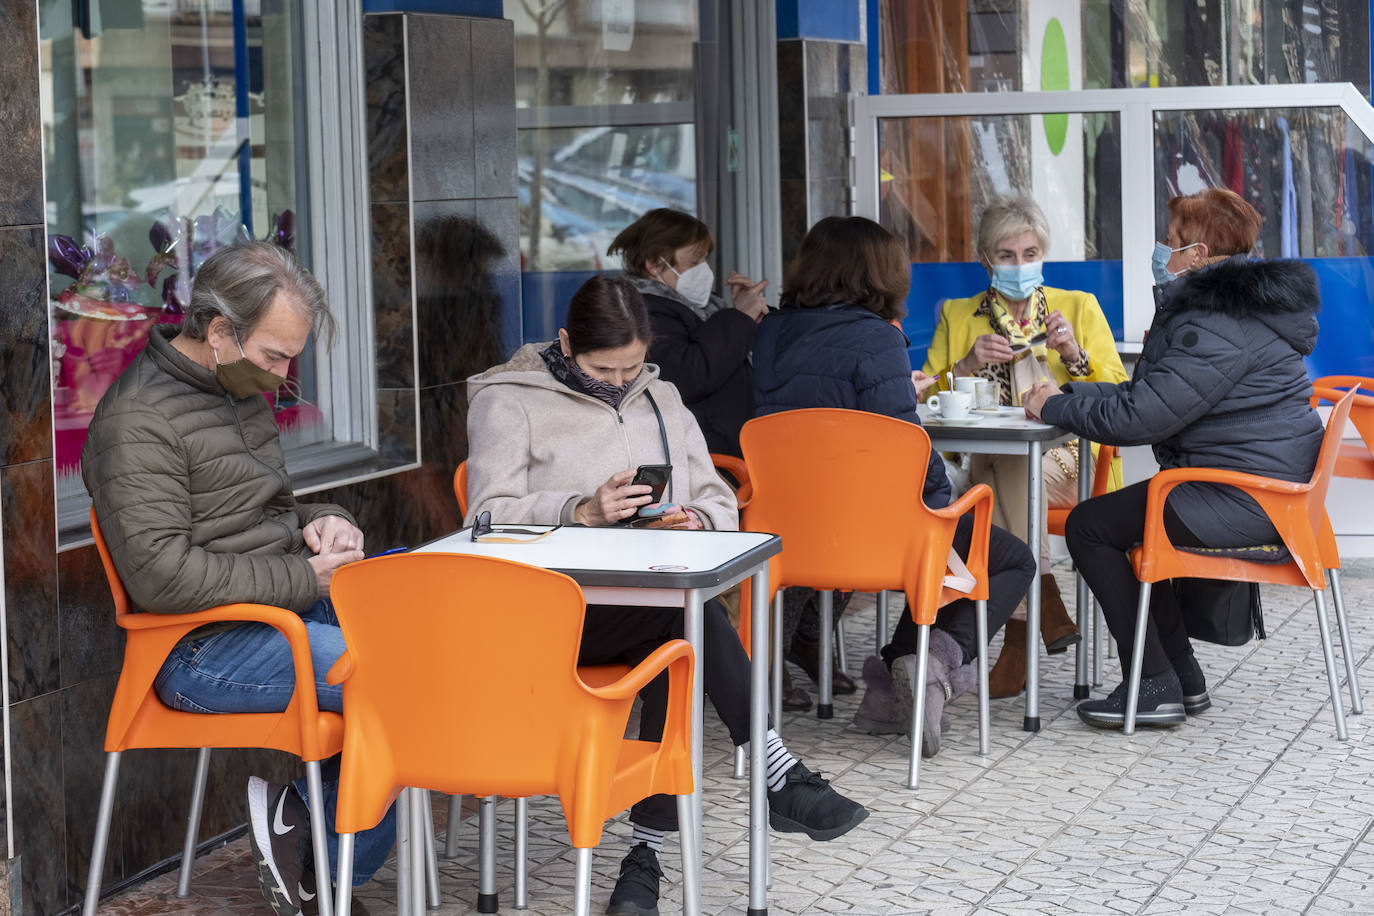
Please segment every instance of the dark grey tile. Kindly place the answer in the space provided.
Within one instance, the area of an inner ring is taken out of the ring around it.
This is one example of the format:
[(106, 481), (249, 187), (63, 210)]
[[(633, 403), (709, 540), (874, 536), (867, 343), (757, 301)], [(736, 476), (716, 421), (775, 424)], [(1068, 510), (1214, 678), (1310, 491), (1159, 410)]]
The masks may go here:
[[(425, 468), (434, 468), (451, 478), (459, 463), (467, 459), (468, 443), (466, 423), (467, 411), (467, 387), (464, 383), (420, 390), (421, 445)], [(433, 521), (438, 522), (446, 521), (448, 516), (440, 515)]]
[(61, 693), (54, 692), (13, 704), (10, 713), (10, 733), (14, 847), (23, 857), (23, 895), (26, 915), (45, 916), (64, 910), (70, 901), (66, 877), (65, 806), (63, 787)]
[(371, 244), (374, 313), (376, 317), (377, 385), (383, 388), (412, 387), (415, 383), (414, 309), (412, 299), (410, 208), (408, 203), (374, 203), (372, 207)]
[(517, 193), (516, 156), (514, 30), (510, 20), (488, 20), (474, 19), (471, 24), (472, 60), (472, 87), (474, 122), (474, 150), (477, 198), (514, 197)]
[[(52, 457), (51, 362), (47, 310), (45, 237), (41, 227), (25, 228), (0, 228), (0, 354), (0, 465)], [(0, 188), (6, 187), (3, 171), (5, 157), (0, 157)], [(6, 65), (0, 62), (0, 75)]]
[(822, 96), (833, 95), (840, 91), (838, 87), (838, 43), (826, 41), (804, 41), (807, 90), (809, 96)]
[(806, 178), (806, 90), (804, 41), (780, 41), (777, 46), (780, 173), (782, 180)]
[(59, 682), (57, 593), (53, 467), (51, 459), (0, 468), (0, 521), (3, 525), (5, 591), (6, 595), (10, 701), (14, 702), (30, 699), (57, 689)]
[(115, 622), (113, 604), (104, 570), (94, 545), (64, 551), (57, 555), (57, 563), (60, 639), (60, 686), (65, 687), (118, 672), (122, 663), (124, 632)]
[(462, 18), (407, 15), (408, 79), (412, 200), (427, 201), (472, 198), (475, 193), (474, 139), (470, 20)]
[[(87, 880), (103, 777), (107, 758), (103, 745), (117, 674), (87, 680), (58, 694), (61, 729), (53, 734), (51, 741), (60, 744), (63, 809), (65, 813), (63, 854), (68, 882), (74, 898), (83, 893)], [(124, 756), (111, 825), (111, 839), (102, 871), (101, 886), (106, 887), (128, 874), (122, 860), (120, 839), (124, 822), (130, 810), (128, 794), (124, 791), (130, 772), (140, 769), (144, 762), (140, 751)], [(159, 832), (174, 830), (174, 824), (169, 821)]]
[(813, 97), (808, 100), (808, 118), (805, 126), (808, 163), (808, 178), (846, 178), (848, 171), (846, 151), (847, 141), (848, 115), (844, 98), (837, 96), (823, 98)]
[(842, 216), (846, 214), (846, 196), (849, 182), (841, 178), (822, 178), (808, 181), (809, 217), (812, 224), (827, 216)]
[(780, 202), (782, 257), (784, 263), (789, 263), (796, 255), (802, 240), (809, 228), (808, 211), (808, 182), (804, 179), (785, 179), (780, 184)]
[(396, 14), (377, 14), (364, 16), (364, 50), (368, 119), (367, 126), (371, 202), (409, 201), (409, 180), (403, 16)]
[(4, 137), (5, 153), (0, 158), (0, 227), (43, 225), (44, 211), (39, 86), (38, 31), (36, 19), (37, 3), (21, 1), (0, 4), (0, 88), (0, 137)]
[(416, 318), (418, 337), (420, 386), (431, 387), (457, 382), (500, 361), (503, 357), (501, 330), (503, 299), (496, 275), (509, 269), (510, 245), (478, 220), (474, 201), (416, 203), (414, 215), (415, 236)]
[(415, 461), (418, 447), (416, 432), (416, 391), (412, 388), (399, 389), (379, 389), (378, 397), (379, 454), (385, 459), (406, 462)]
[[(477, 200), (475, 210), (476, 219), (505, 247), (505, 257), (491, 260), (491, 275), (500, 303), (497, 325), (503, 357), (508, 356), (523, 343), (521, 331), (523, 325), (519, 249), (519, 212), (517, 198)], [(463, 364), (461, 371), (464, 378), (488, 368), (476, 361)]]

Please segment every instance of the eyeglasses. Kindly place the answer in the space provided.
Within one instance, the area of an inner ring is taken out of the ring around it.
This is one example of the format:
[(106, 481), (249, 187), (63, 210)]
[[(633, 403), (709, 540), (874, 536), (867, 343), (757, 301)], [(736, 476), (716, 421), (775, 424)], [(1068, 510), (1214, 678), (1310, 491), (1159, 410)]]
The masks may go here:
[(547, 536), (562, 527), (561, 524), (540, 530), (513, 526), (492, 526), (490, 511), (483, 511), (476, 518), (471, 530), (472, 540), (493, 543), (531, 543)]

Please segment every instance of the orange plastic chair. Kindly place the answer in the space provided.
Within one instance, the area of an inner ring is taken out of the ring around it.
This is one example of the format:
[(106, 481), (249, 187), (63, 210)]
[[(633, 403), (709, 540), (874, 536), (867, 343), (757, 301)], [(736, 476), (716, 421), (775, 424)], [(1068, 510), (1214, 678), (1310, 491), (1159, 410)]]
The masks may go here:
[[(1094, 467), (1094, 474), (1090, 497), (1104, 495), (1108, 490), (1113, 462), (1118, 451), (1115, 446), (1099, 445)], [(1073, 507), (1062, 508), (1050, 507), (1047, 511), (1047, 531), (1053, 535), (1064, 536), (1066, 520)]]
[(741, 510), (749, 501), (752, 495), (752, 485), (750, 480), (747, 466), (744, 459), (723, 453), (709, 453), (713, 464), (717, 471), (725, 471), (737, 482), (738, 486), (735, 493), (738, 505)]
[[(90, 514), (91, 528), (115, 605), (116, 623), (126, 630), (124, 661), (109, 714), (105, 744), (107, 759), (82, 915), (94, 916), (98, 901), (121, 756), (126, 749), (199, 748), (199, 753), (177, 892), (178, 897), (187, 897), (211, 748), (267, 748), (294, 754), (305, 762), (310, 797), (323, 798), (320, 761), (341, 751), (344, 731), (342, 715), (318, 711), (314, 674), (305, 626), (299, 615), (286, 609), (254, 604), (230, 604), (192, 613), (162, 614), (135, 612), (110, 555), (93, 508)], [(279, 630), (291, 646), (297, 687), (286, 710), (280, 713), (208, 714), (177, 711), (165, 705), (154, 691), (154, 679), (174, 646), (198, 626), (224, 622), (262, 622)], [(329, 874), (323, 806), (314, 805), (309, 808), (317, 874)], [(327, 894), (321, 896), (321, 912), (328, 915)]]
[[(822, 704), (829, 706), (831, 589), (904, 590), (909, 612), (920, 629), (908, 788), (918, 785), (929, 627), (941, 605), (965, 596), (977, 602), (980, 735), (980, 753), (987, 754), (988, 732), (986, 600), (988, 596), (987, 558), (993, 496), (987, 485), (977, 485), (949, 507), (932, 511), (921, 499), (931, 444), (926, 432), (915, 424), (864, 411), (820, 408), (781, 412), (749, 420), (742, 429), (741, 442), (753, 487), (753, 497), (743, 513), (745, 529), (781, 535), (784, 550), (770, 561), (769, 586), (774, 592), (774, 624), (781, 615), (777, 589), (802, 585), (820, 591)], [(976, 583), (968, 596), (943, 587), (948, 555), (959, 518), (971, 511), (975, 514), (972, 546), (966, 564)]]
[(1362, 388), (1351, 407), (1349, 420), (1359, 433), (1364, 443), (1348, 442), (1341, 443), (1333, 474), (1340, 477), (1374, 480), (1374, 378), (1354, 376), (1327, 376), (1316, 380), (1311, 404), (1315, 408), (1323, 399), (1335, 404), (1345, 393), (1345, 389)]
[[(1103, 629), (1100, 614), (1097, 610), (1095, 601), (1079, 576), (1076, 614), (1081, 631), (1087, 621), (1084, 612), (1085, 603), (1092, 611), (1094, 631), (1093, 683), (1099, 683), (1101, 679), (1100, 673), (1102, 650), (1100, 635)], [(1104, 495), (1110, 486), (1112, 465), (1118, 451), (1115, 446), (1099, 445), (1094, 468), (1093, 482), (1089, 498)], [(1047, 511), (1047, 532), (1053, 535), (1064, 536), (1066, 520), (1073, 507), (1062, 508), (1050, 507)], [(1074, 693), (1076, 698), (1087, 698), (1090, 694), (1088, 683), (1078, 683), (1077, 664)], [(1081, 645), (1075, 652), (1083, 651)]]
[[(1352, 390), (1340, 398), (1329, 417), (1313, 476), (1305, 483), (1295, 483), (1246, 473), (1209, 468), (1180, 468), (1161, 471), (1150, 480), (1142, 545), (1131, 551), (1130, 558), (1141, 585), (1123, 729), (1128, 736), (1134, 732), (1152, 583), (1174, 578), (1202, 578), (1306, 587), (1313, 592), (1338, 739), (1348, 741), (1348, 737), (1325, 608), (1326, 571), (1340, 567), (1335, 541), (1324, 505), (1345, 424), (1356, 394)], [(1281, 544), (1255, 548), (1175, 548), (1165, 534), (1162, 513), (1167, 494), (1184, 482), (1206, 482), (1231, 485), (1252, 496), (1280, 534)], [(1363, 712), (1344, 609), (1337, 592), (1336, 612), (1355, 713)]]
[[(679, 795), (679, 815), (689, 824), (692, 777), (690, 750), (692, 651), (686, 640), (669, 640), (617, 682), (589, 685), (579, 675), (577, 661), (585, 608), (582, 591), (573, 579), (554, 571), (489, 557), (426, 553), (373, 558), (343, 567), (334, 576), (331, 592), (349, 649), (328, 674), (329, 683), (342, 683), (347, 709), (336, 824), (340, 833), (337, 913), (348, 916), (354, 832), (374, 826), (404, 786), (461, 794), (522, 797), (555, 794), (560, 798), (577, 858), (576, 913), (589, 913), (591, 849), (599, 844), (605, 820), (656, 792)], [(636, 694), (664, 670), (669, 674), (668, 711), (660, 743), (623, 738)], [(692, 831), (682, 831), (683, 869), (695, 867)], [(519, 670), (512, 670), (512, 655), (500, 648), (519, 646)], [(519, 614), (495, 612), (500, 607), (519, 607)]]

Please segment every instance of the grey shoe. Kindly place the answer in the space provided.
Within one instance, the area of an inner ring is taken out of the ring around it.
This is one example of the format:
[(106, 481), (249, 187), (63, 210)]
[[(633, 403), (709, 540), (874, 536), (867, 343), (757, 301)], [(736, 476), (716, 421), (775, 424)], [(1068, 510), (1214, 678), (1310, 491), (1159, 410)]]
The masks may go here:
[(1170, 661), (1179, 680), (1182, 694), (1182, 704), (1187, 715), (1196, 715), (1208, 709), (1212, 705), (1206, 684), (1205, 677), (1193, 652), (1190, 651), (1184, 655)]
[[(1140, 726), (1171, 726), (1186, 722), (1182, 691), (1175, 671), (1170, 668), (1158, 675), (1142, 678), (1137, 709), (1136, 724)], [(1091, 726), (1101, 728), (1122, 728), (1124, 724), (1128, 685), (1124, 681), (1107, 697), (1100, 700), (1086, 700), (1078, 705), (1077, 711), (1081, 720)]]
[(852, 721), (857, 728), (871, 735), (892, 734), (903, 734), (908, 730), (905, 723), (911, 707), (902, 707), (895, 692), (893, 675), (879, 656), (869, 656), (864, 663), (862, 676), (865, 683), (865, 690), (858, 710)]

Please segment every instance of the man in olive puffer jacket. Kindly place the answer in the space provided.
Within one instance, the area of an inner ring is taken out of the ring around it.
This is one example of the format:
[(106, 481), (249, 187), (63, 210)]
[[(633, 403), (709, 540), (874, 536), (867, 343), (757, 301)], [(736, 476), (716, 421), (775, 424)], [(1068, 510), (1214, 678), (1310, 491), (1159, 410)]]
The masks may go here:
[[(335, 505), (296, 503), (271, 406), (263, 395), (279, 388), (291, 360), (304, 350), (312, 330), (333, 331), (323, 289), (289, 252), (268, 243), (250, 243), (220, 250), (199, 268), (180, 334), (169, 338), (155, 329), (146, 348), (106, 392), (93, 416), (82, 456), (82, 473), (117, 571), (138, 611), (184, 614), (223, 604), (247, 602), (283, 607), (300, 614), (307, 627), (320, 709), (342, 711), (341, 687), (325, 684), (324, 677), (345, 647), (328, 595), (331, 576), (339, 566), (363, 558), (363, 535), (347, 512)], [(175, 709), (205, 713), (271, 712), (285, 710), (295, 689), (294, 666), (285, 637), (267, 624), (245, 623), (201, 627), (172, 651), (155, 681), (160, 698)], [(305, 782), (276, 787), (254, 776), (248, 786), (251, 838), (262, 889), (278, 916), (294, 916), (331, 885), (316, 887)], [(358, 838), (357, 884), (368, 879), (387, 857), (395, 832), (391, 815), (380, 826)], [(325, 822), (332, 835), (338, 760), (325, 762), (323, 787)]]

